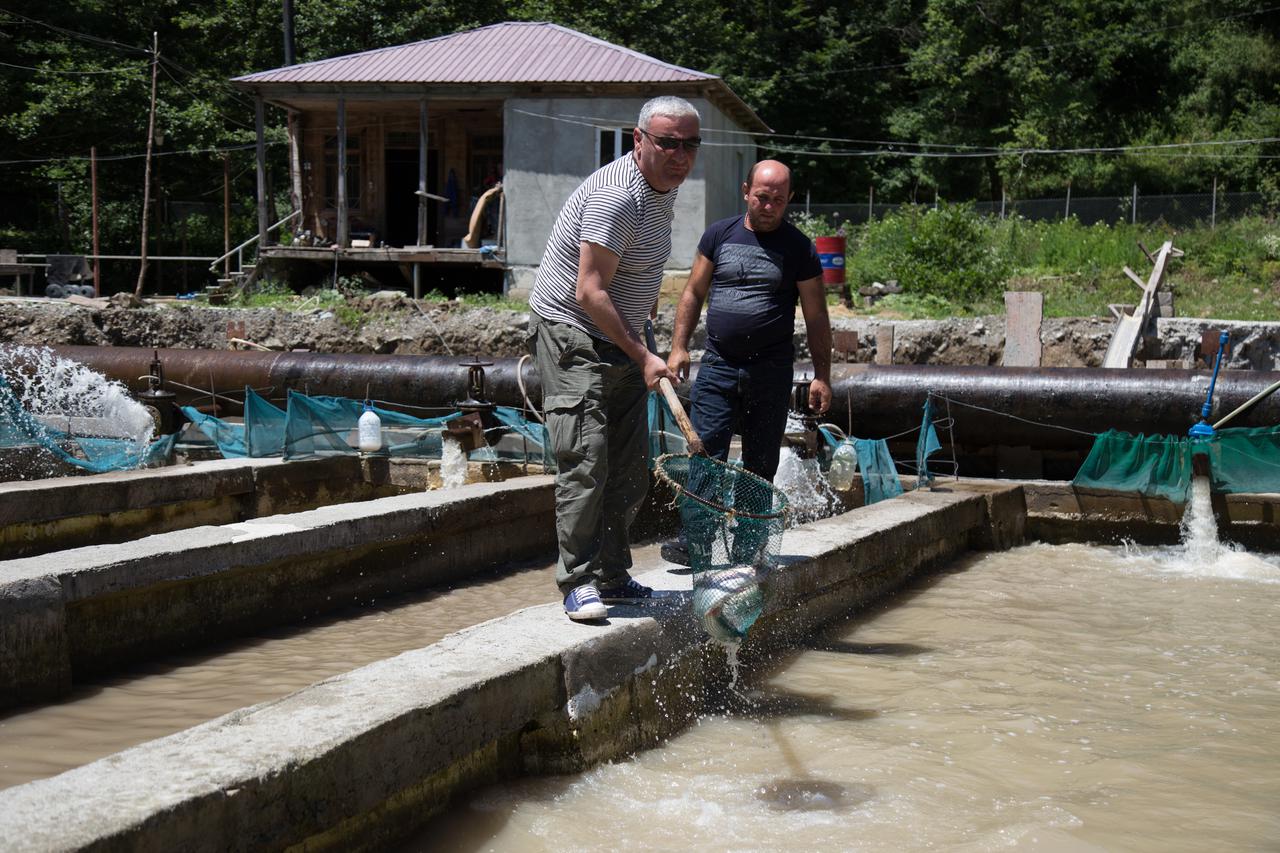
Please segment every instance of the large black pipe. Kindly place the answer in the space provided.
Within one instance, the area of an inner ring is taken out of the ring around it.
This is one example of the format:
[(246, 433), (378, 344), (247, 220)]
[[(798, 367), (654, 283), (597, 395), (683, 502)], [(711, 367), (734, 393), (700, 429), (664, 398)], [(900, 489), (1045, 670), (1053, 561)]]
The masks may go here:
[[(1184, 435), (1199, 413), (1207, 387), (1210, 371), (963, 367), (923, 365), (837, 365), (833, 370), (834, 403), (827, 419), (863, 438), (884, 438), (918, 428), (926, 395), (934, 393), (937, 415), (954, 417), (954, 440), (964, 447), (1025, 446), (1043, 450), (1088, 448), (1092, 434), (1114, 428), (1136, 432)], [(209, 401), (209, 390), (237, 393), (248, 385), (279, 401), (289, 388), (309, 393), (381, 400), (412, 408), (448, 408), (467, 396), (468, 371), (460, 358), (436, 356), (371, 355), (159, 349), (169, 389), (184, 403)], [(136, 392), (143, 391), (154, 350), (145, 348), (65, 346), (54, 350), (126, 385)], [(1219, 375), (1215, 396), (1215, 417), (1227, 413), (1275, 381), (1276, 373), (1226, 370)], [(522, 399), (516, 377), (518, 359), (502, 357), (485, 370), (487, 398), (496, 404), (521, 407)], [(1272, 395), (1232, 422), (1232, 427), (1280, 424), (1280, 395)], [(526, 360), (522, 369), (531, 400), (540, 405), (540, 384), (535, 370)], [(812, 375), (808, 365), (797, 365), (797, 376)]]
[[(933, 393), (935, 416), (953, 416), (956, 442), (969, 446), (1027, 446), (1041, 450), (1089, 448), (1093, 434), (1113, 428), (1135, 433), (1183, 435), (1198, 418), (1212, 372), (1188, 370), (1069, 368), (1006, 368), (915, 365), (876, 366), (851, 365), (834, 368), (832, 420), (845, 427), (852, 413), (851, 433), (865, 438), (883, 438), (919, 427), (925, 398)], [(1274, 372), (1222, 371), (1216, 384), (1213, 419), (1226, 414), (1277, 380)], [(1272, 395), (1232, 421), (1232, 427), (1280, 424), (1280, 395)]]

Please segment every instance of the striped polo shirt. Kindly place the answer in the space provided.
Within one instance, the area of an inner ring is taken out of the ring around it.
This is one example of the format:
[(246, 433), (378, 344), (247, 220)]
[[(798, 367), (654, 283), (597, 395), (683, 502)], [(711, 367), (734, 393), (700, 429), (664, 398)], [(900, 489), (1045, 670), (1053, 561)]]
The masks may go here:
[(572, 325), (599, 339), (608, 340), (575, 299), (580, 247), (582, 241), (601, 245), (619, 257), (619, 265), (607, 291), (626, 324), (639, 333), (660, 291), (664, 266), (671, 253), (673, 212), (677, 190), (659, 193), (649, 186), (630, 152), (591, 174), (566, 202), (555, 223), (535, 279), (528, 304), (542, 318)]

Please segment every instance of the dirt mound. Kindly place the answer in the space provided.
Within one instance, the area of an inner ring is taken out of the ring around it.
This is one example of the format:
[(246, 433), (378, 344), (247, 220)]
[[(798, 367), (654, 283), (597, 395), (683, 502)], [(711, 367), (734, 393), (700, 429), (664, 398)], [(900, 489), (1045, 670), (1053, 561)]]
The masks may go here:
[[(226, 349), (235, 345), (320, 352), (515, 357), (526, 353), (527, 312), (466, 306), (455, 302), (416, 303), (399, 293), (365, 295), (338, 308), (292, 311), (206, 307), (178, 302), (153, 302), (142, 308), (80, 306), (60, 300), (5, 298), (0, 315), (0, 342), (33, 345), (44, 344)], [(1003, 316), (908, 321), (834, 317), (833, 328), (857, 334), (857, 346), (847, 360), (837, 353), (837, 361), (874, 362), (878, 333), (891, 326), (894, 340), (893, 363), (996, 366), (1002, 363), (1005, 327)], [(1226, 329), (1231, 333), (1232, 351), (1227, 368), (1280, 370), (1280, 324), (1178, 319), (1159, 320), (1159, 336), (1147, 344), (1142, 357), (1194, 364), (1205, 329)], [(1114, 326), (1109, 318), (1045, 319), (1042, 362), (1044, 367), (1092, 367), (1100, 365)], [(659, 350), (669, 349), (674, 310), (666, 307), (654, 323)], [(809, 354), (803, 321), (796, 321), (796, 360), (808, 360)], [(690, 344), (696, 358), (705, 344), (705, 326), (701, 323)]]

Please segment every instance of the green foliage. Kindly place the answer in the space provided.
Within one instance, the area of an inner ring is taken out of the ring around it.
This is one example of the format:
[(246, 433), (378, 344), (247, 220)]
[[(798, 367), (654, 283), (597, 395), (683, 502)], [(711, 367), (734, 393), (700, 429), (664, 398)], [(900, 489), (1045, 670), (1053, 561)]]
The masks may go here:
[(853, 258), (848, 267), (854, 288), (876, 281), (898, 281), (904, 293), (918, 298), (931, 297), (957, 305), (974, 304), (997, 293), (1008, 273), (1008, 265), (991, 236), (991, 230), (969, 205), (941, 205), (934, 210), (908, 206), (862, 228), (857, 237)]
[(423, 295), (423, 301), (445, 303), (454, 303), (474, 308), (490, 308), (502, 310), (525, 312), (529, 310), (528, 303), (523, 300), (510, 298), (501, 294), (491, 293), (460, 293), (454, 297), (447, 296), (438, 290), (431, 290)]
[(836, 229), (826, 217), (818, 215), (812, 215), (797, 211), (788, 212), (788, 220), (811, 240), (821, 236), (830, 236), (836, 234)]
[[(1045, 296), (1045, 316), (1110, 316), (1108, 304), (1133, 304), (1138, 297), (1136, 285), (1122, 271), (1127, 266), (1144, 280), (1152, 268), (1139, 243), (1153, 253), (1168, 239), (1186, 253), (1169, 263), (1164, 288), (1174, 294), (1176, 312), (1181, 316), (1273, 321), (1280, 311), (1280, 227), (1272, 220), (1256, 218), (1181, 230), (1124, 224), (1083, 226), (1078, 221), (1034, 222), (1012, 218), (1003, 221), (964, 214), (965, 226), (935, 227), (931, 239), (921, 239), (929, 212), (914, 212), (860, 229), (848, 264), (853, 287), (897, 277), (905, 292), (880, 299), (869, 312), (910, 318), (936, 318), (966, 314), (1003, 313), (1003, 290), (1041, 291)], [(966, 288), (978, 268), (999, 276), (978, 289)], [(906, 274), (890, 275), (889, 270), (914, 270), (917, 282), (935, 282), (930, 288), (913, 287)]]
[(353, 330), (359, 330), (368, 322), (368, 314), (348, 304), (344, 303), (334, 307), (333, 312), (338, 321), (343, 325)]
[[(1027, 198), (1071, 190), (1076, 196), (1125, 194), (1135, 181), (1154, 192), (1206, 192), (1216, 177), (1220, 187), (1262, 191), (1273, 209), (1280, 207), (1280, 164), (1271, 145), (1066, 154), (1054, 150), (1280, 137), (1280, 37), (1274, 14), (1247, 0), (1079, 0), (1034, 5), (1013, 0), (850, 0), (837, 4), (812, 0), (641, 0), (625, 4), (585, 4), (571, 0), (297, 0), (297, 62), (421, 40), (503, 20), (552, 21), (686, 67), (719, 75), (783, 138), (762, 138), (762, 152), (790, 163), (798, 195), (810, 190), (814, 202), (849, 202), (874, 187), (877, 200), (896, 202), (916, 198)], [(24, 251), (88, 251), (90, 239), (89, 148), (97, 147), (102, 251), (130, 255), (138, 250), (153, 33), (160, 39), (159, 90), (151, 252), (221, 255), (222, 154), (203, 151), (253, 143), (253, 101), (228, 83), (231, 77), (283, 65), (279, 4), (237, 0), (204, 5), (153, 0), (110, 5), (98, 0), (70, 0), (1, 10), (0, 152), (0, 196), (0, 239)], [(253, 152), (229, 150), (233, 243), (255, 231)], [(267, 110), (268, 174), (276, 190), (287, 183), (284, 113)], [(1030, 265), (1019, 253), (1056, 235), (1013, 233), (994, 244), (1019, 269)], [(1083, 228), (1060, 239), (1063, 264), (1072, 252), (1106, 270), (1114, 259), (1066, 245), (1077, 236), (1106, 250), (1105, 240)], [(176, 214), (165, 205), (175, 201), (193, 208)], [(1014, 149), (1044, 149), (1047, 153), (1007, 154)]]

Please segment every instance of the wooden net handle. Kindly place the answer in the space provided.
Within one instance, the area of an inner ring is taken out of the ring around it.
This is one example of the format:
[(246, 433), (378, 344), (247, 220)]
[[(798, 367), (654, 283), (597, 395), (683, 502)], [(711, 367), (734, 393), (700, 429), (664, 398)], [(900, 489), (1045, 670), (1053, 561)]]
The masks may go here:
[(703, 444), (694, 429), (676, 393), (669, 380), (662, 377), (659, 381), (659, 389), (674, 417), (681, 432), (687, 441), (689, 454), (699, 454), (704, 452)]

